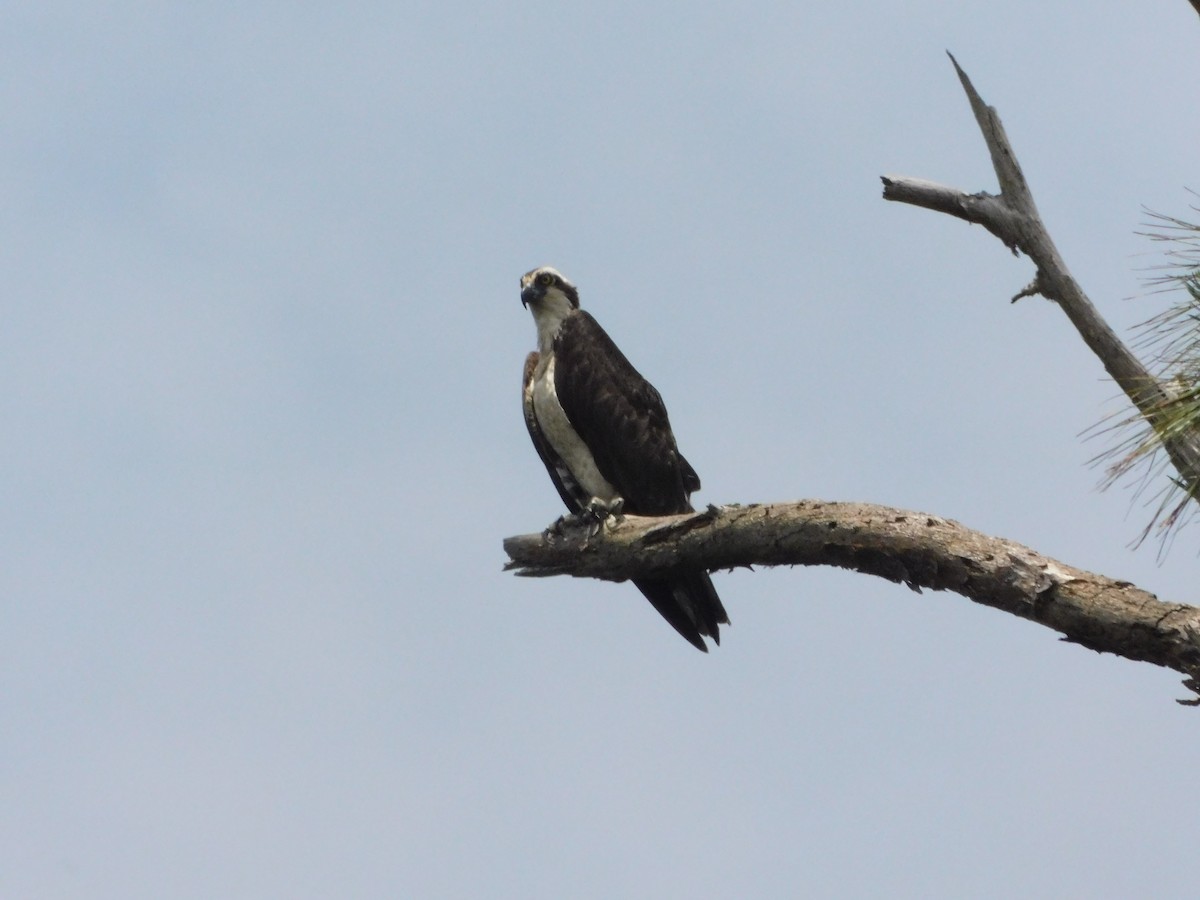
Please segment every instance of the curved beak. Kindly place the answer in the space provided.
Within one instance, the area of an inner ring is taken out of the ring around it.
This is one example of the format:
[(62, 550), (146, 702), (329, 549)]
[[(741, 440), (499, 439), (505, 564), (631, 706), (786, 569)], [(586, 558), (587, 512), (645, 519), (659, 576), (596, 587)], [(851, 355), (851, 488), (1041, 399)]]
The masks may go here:
[(521, 301), (523, 306), (527, 308), (529, 304), (539, 299), (539, 295), (535, 285), (531, 284), (522, 289), (521, 294)]

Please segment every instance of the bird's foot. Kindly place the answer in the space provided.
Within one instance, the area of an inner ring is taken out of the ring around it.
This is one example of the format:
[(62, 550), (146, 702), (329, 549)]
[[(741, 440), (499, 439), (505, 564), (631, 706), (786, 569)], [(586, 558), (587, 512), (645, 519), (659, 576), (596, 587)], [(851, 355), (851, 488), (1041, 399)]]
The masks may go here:
[(567, 537), (567, 530), (574, 521), (574, 517), (565, 515), (560, 517), (542, 532), (543, 539), (550, 543), (554, 543), (556, 539)]
[(609, 503), (594, 496), (578, 514), (560, 517), (543, 532), (543, 538), (552, 543), (560, 539), (566, 540), (577, 539), (581, 536), (583, 545), (609, 527), (624, 520), (623, 510), (624, 502), (621, 497)]
[(585, 508), (578, 514), (578, 520), (585, 525), (587, 539), (594, 537), (612, 524), (618, 523), (624, 520), (623, 510), (624, 502), (623, 498), (619, 497), (609, 503), (597, 497), (592, 497)]
[(623, 509), (625, 500), (620, 496), (611, 501), (604, 501), (597, 497), (592, 497), (580, 516), (589, 516), (604, 521), (611, 517), (617, 522), (624, 521)]

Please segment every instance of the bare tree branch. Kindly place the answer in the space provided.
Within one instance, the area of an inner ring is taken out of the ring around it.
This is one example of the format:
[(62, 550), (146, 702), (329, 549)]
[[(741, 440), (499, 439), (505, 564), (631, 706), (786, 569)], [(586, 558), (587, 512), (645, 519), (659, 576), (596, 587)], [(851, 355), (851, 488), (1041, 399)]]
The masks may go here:
[(1171, 393), (1134, 355), (1109, 326), (1069, 272), (1040, 217), (1028, 185), (995, 109), (986, 105), (952, 54), (951, 58), (986, 143), (1000, 187), (998, 197), (984, 192), (970, 194), (928, 181), (898, 176), (883, 176), (884, 198), (943, 212), (984, 226), (1014, 252), (1024, 252), (1036, 265), (1035, 279), (1012, 300), (1038, 293), (1058, 304), (1112, 377), (1157, 432), (1173, 464), (1193, 497), (1200, 496), (1200, 435), (1164, 429), (1162, 411), (1171, 407)]
[[(633, 516), (593, 537), (570, 525), (505, 539), (509, 570), (525, 576), (569, 575), (619, 581), (684, 569), (716, 569), (765, 565), (831, 565), (881, 577), (918, 589), (948, 590), (1061, 632), (1065, 641), (1184, 673), (1188, 688), (1200, 696), (1200, 607), (1162, 602), (1137, 586), (1069, 566), (1012, 541), (985, 535), (941, 517), (865, 504), (801, 501), (793, 503), (722, 507), (685, 515), (647, 519)], [(1165, 430), (1160, 413), (1171, 395), (1116, 336), (1072, 277), (1041, 220), (1028, 185), (995, 110), (985, 105), (965, 73), (951, 57), (989, 150), (1001, 193), (970, 193), (924, 180), (893, 176), (883, 178), (885, 199), (908, 203), (983, 225), (1015, 253), (1024, 252), (1036, 265), (1036, 276), (1013, 300), (1038, 293), (1059, 304), (1093, 352), (1155, 430), (1193, 497), (1200, 493), (1200, 434)], [(1200, 705), (1199, 697), (1181, 703)]]
[(505, 568), (526, 576), (568, 575), (620, 581), (666, 571), (676, 567), (719, 569), (760, 565), (831, 565), (874, 575), (919, 589), (948, 590), (1059, 631), (1071, 643), (1172, 669), (1188, 676), (1187, 686), (1200, 693), (1200, 608), (1163, 602), (1137, 586), (1065, 565), (1014, 542), (982, 534), (937, 516), (867, 504), (800, 501), (796, 502), (723, 507), (685, 515), (657, 518), (630, 517), (590, 540), (568, 528), (558, 536), (551, 532), (510, 537), (503, 542), (510, 559)]

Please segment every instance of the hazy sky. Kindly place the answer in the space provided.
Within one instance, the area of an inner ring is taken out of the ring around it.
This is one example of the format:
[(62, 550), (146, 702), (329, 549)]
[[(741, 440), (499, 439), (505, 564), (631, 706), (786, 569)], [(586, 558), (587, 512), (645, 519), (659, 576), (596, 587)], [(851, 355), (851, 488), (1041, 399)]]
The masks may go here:
[(0, 255), (4, 283), (0, 357), (0, 897), (27, 898), (1191, 897), (1196, 892), (1200, 722), (1175, 674), (1061, 644), (1053, 632), (965, 601), (821, 568), (715, 575), (732, 623), (719, 650), (697, 654), (628, 586), (504, 575), (501, 539), (545, 526), (563, 511), (521, 423), (517, 385), (535, 329), (517, 294), (522, 271), (553, 263), (579, 285), (583, 301), (666, 398), (680, 445), (705, 482), (699, 504), (816, 498), (882, 503), (940, 514), (1180, 601), (1196, 602), (1200, 529), (1185, 531), (1161, 565), (1153, 545), (1130, 549), (1148, 515), (1124, 489), (1099, 494), (1088, 460), (1106, 445), (1079, 434), (1123, 405), (1060, 311), (1039, 298), (1008, 304), (1033, 273), (981, 228), (879, 199), (884, 172), (994, 190), (988, 157), (944, 50), (951, 49), (1004, 121), (1059, 248), (1102, 312), (1122, 331), (1164, 307), (1144, 286), (1156, 249), (1139, 235), (1147, 208), (1184, 216), (1198, 181), (1200, 22), (1187, 3), (1054, 2), (501, 4), (411, 1), (398, 4), (12, 4), (0, 16)]

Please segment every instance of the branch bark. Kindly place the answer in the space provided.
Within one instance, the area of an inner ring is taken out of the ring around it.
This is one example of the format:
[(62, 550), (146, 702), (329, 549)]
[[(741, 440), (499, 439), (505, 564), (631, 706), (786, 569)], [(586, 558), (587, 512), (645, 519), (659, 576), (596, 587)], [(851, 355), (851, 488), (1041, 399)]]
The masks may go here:
[[(524, 576), (568, 575), (618, 581), (665, 572), (678, 567), (720, 569), (761, 565), (832, 565), (884, 578), (917, 589), (948, 590), (1061, 632), (1066, 640), (1094, 650), (1166, 667), (1187, 675), (1187, 687), (1200, 695), (1200, 607), (1163, 602), (1142, 588), (1061, 563), (1014, 542), (973, 531), (956, 522), (931, 515), (874, 505), (813, 501), (716, 507), (692, 514), (658, 518), (631, 517), (592, 538), (568, 528), (559, 536), (550, 531), (507, 538), (503, 545), (511, 560), (505, 568)], [(1200, 698), (1181, 702), (1200, 706)]]
[(1024, 252), (1036, 265), (1035, 279), (1011, 299), (1040, 294), (1059, 305), (1107, 371), (1158, 434), (1167, 453), (1193, 498), (1200, 497), (1200, 434), (1164, 430), (1161, 413), (1172, 406), (1169, 392), (1116, 335), (1072, 276), (1043, 223), (1027, 183), (995, 108), (986, 105), (957, 61), (950, 55), (990, 154), (1000, 188), (999, 196), (982, 192), (971, 194), (933, 182), (901, 176), (882, 176), (884, 199), (907, 203), (951, 215), (985, 227), (1015, 253)]

